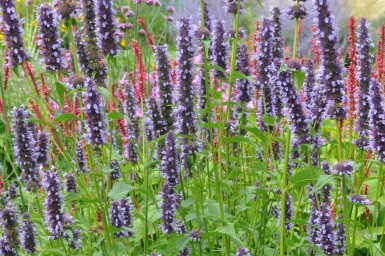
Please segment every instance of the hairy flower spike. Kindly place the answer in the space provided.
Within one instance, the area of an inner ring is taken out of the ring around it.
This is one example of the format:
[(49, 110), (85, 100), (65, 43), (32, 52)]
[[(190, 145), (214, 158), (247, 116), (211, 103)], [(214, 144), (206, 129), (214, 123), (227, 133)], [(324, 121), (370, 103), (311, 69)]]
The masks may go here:
[(68, 194), (69, 193), (72, 191), (76, 193), (77, 191), (76, 183), (74, 174), (70, 173), (66, 173), (64, 174), (65, 182), (65, 190)]
[(319, 227), (317, 234), (317, 240), (319, 244), (319, 247), (324, 254), (327, 255), (334, 255), (335, 251), (335, 247), (334, 226), (334, 222), (332, 218), (332, 214), (331, 210), (330, 205), (329, 203), (321, 202), (320, 205), (319, 215), (317, 223)]
[[(226, 2), (225, 11), (231, 14), (236, 14), (238, 10), (238, 0), (223, 0)], [(240, 11), (241, 13), (243, 9), (242, 5), (241, 4), (239, 12)], [(242, 2), (243, 2), (243, 0), (239, 0)]]
[(17, 213), (13, 206), (8, 206), (2, 210), (0, 214), (0, 219), (2, 226), (3, 232), (3, 236), (0, 240), (0, 255), (14, 256), (18, 255), (17, 250), (18, 245), (19, 247), (20, 241), (19, 235), (18, 218)]
[(21, 228), (21, 232), (22, 248), (28, 253), (34, 253), (36, 250), (36, 242), (35, 238), (36, 232), (33, 224), (31, 220), (30, 221), (30, 217), (29, 213), (24, 213), (23, 218), (22, 226)]
[[(133, 226), (133, 208), (131, 199), (128, 197), (123, 199), (122, 199), (119, 201), (120, 205), (120, 209), (122, 216), (123, 223), (123, 227), (132, 228)], [(133, 235), (131, 231), (125, 231), (127, 230), (119, 232), (121, 235), (126, 237), (130, 237)]]
[(174, 186), (178, 184), (179, 182), (179, 173), (180, 171), (178, 155), (176, 149), (176, 143), (175, 138), (172, 132), (170, 131), (167, 135), (165, 143), (165, 148), (163, 156), (161, 163), (160, 168), (165, 179), (170, 186)]
[(283, 50), (284, 44), (282, 34), (282, 29), (281, 12), (279, 8), (274, 6), (273, 11), (272, 19), (273, 29), (273, 34), (274, 36), (272, 42), (272, 54), (274, 59), (276, 58), (280, 60), (283, 58)]
[(356, 107), (356, 97), (357, 83), (358, 85), (357, 78), (357, 64), (356, 33), (356, 20), (354, 16), (349, 18), (348, 23), (349, 32), (348, 41), (349, 46), (348, 51), (348, 56), (350, 63), (348, 69), (347, 77), (345, 82), (348, 100), (347, 106), (348, 110), (348, 114), (350, 125), (351, 127), (354, 117), (355, 119)]
[(157, 138), (166, 133), (165, 132), (166, 128), (166, 124), (161, 115), (159, 110), (158, 105), (154, 97), (150, 97), (147, 101), (146, 103), (147, 109), (145, 121), (146, 125), (145, 130), (146, 128), (146, 133), (149, 133), (147, 137), (151, 140), (157, 139)]
[(106, 137), (104, 129), (104, 123), (102, 107), (101, 100), (100, 96), (96, 89), (96, 85), (92, 79), (87, 77), (85, 81), (86, 89), (88, 90), (84, 93), (85, 101), (85, 111), (87, 119), (87, 133), (89, 141), (92, 145), (97, 146), (101, 145), (106, 143)]
[(155, 46), (155, 54), (157, 83), (159, 87), (158, 89), (159, 97), (158, 103), (161, 115), (166, 123), (166, 127), (165, 132), (170, 131), (172, 128), (174, 121), (172, 117), (172, 86), (170, 72), (170, 65), (168, 53), (168, 45), (162, 46)]
[(97, 18), (97, 22), (99, 38), (99, 46), (104, 55), (109, 55), (113, 56), (117, 54), (119, 49), (118, 44), (118, 39), (116, 36), (116, 31), (115, 11), (113, 7), (113, 1), (109, 0), (97, 0), (97, 10), (98, 14)]
[(147, 78), (145, 66), (143, 60), (142, 52), (138, 43), (135, 39), (131, 42), (131, 46), (135, 56), (136, 66), (136, 70), (137, 76), (135, 86), (135, 94), (138, 101), (140, 101), (144, 99), (146, 92), (146, 82)]
[(14, 144), (14, 153), (16, 157), (16, 163), (19, 165), (22, 172), (21, 174), (21, 178), (26, 185), (26, 190), (32, 190), (39, 187), (38, 169), (38, 165), (36, 159), (36, 138), (33, 131), (29, 128), (29, 123), (26, 119), (30, 117), (30, 113), (24, 109), (23, 105), (22, 107), (13, 109), (13, 122)]
[[(120, 207), (120, 202), (118, 201), (113, 201), (109, 210), (110, 214), (110, 222), (113, 227), (118, 228), (122, 228), (124, 223), (123, 216)], [(121, 236), (120, 232), (118, 232), (114, 234), (115, 237), (119, 237)]]
[(1, 17), (5, 44), (7, 48), (8, 66), (13, 67), (28, 59), (28, 55), (25, 51), (22, 36), (23, 31), (20, 25), (20, 23), (16, 12), (14, 0), (0, 0), (0, 6), (2, 10), (2, 15)]
[(180, 200), (179, 196), (175, 194), (174, 190), (171, 185), (166, 182), (164, 184), (162, 188), (161, 195), (162, 199), (163, 199), (160, 205), (161, 210), (162, 214), (162, 224), (161, 228), (164, 234), (169, 234), (173, 232), (174, 232), (175, 213), (180, 204)]
[(78, 164), (81, 172), (83, 173), (87, 172), (87, 168), (85, 159), (84, 154), (84, 152), (81, 141), (77, 141), (79, 142), (76, 142), (75, 152)]
[(370, 52), (372, 44), (371, 38), (368, 30), (369, 28), (365, 18), (363, 18), (360, 23), (359, 28), (359, 43), (357, 44), (358, 60), (358, 72), (357, 76), (358, 84), (358, 106), (356, 115), (358, 118), (355, 124), (355, 130), (359, 138), (355, 142), (356, 146), (363, 149), (369, 149), (369, 112), (370, 108), (369, 95), (369, 87), (371, 80), (372, 69), (371, 66), (373, 58), (372, 54)]
[(251, 254), (249, 253), (247, 248), (241, 247), (237, 249), (236, 256), (251, 256)]
[(116, 161), (118, 160), (112, 160), (110, 166), (112, 170), (111, 175), (111, 176), (113, 180), (119, 179), (122, 175), (121, 174), (121, 170), (118, 162)]
[[(249, 61), (249, 56), (247, 52), (247, 48), (245, 44), (243, 44), (238, 46), (237, 51), (236, 67), (236, 71), (240, 72), (246, 76), (250, 76)], [(252, 94), (250, 81), (247, 79), (237, 79), (237, 100), (240, 102), (246, 103), (246, 104), (251, 101)]]
[(343, 119), (346, 114), (343, 103), (344, 101), (344, 92), (341, 63), (339, 59), (337, 41), (338, 37), (333, 24), (334, 18), (330, 12), (327, 0), (314, 0), (315, 7), (317, 15), (317, 32), (319, 44), (321, 52), (322, 77), (320, 83), (325, 86), (327, 103), (328, 102), (326, 114), (328, 118), (337, 119)]
[(40, 32), (38, 44), (42, 55), (44, 59), (45, 67), (47, 71), (58, 71), (63, 69), (63, 62), (62, 58), (63, 52), (61, 48), (57, 28), (57, 23), (55, 19), (55, 13), (49, 4), (42, 4), (38, 9), (38, 16), (39, 30)]
[(373, 150), (377, 153), (377, 157), (381, 162), (385, 162), (385, 116), (384, 111), (385, 113), (385, 107), (384, 102), (383, 93), (380, 87), (380, 84), (377, 79), (372, 78), (370, 85), (370, 109), (369, 113), (370, 121), (370, 129), (371, 131), (370, 136), (371, 146)]
[(291, 6), (287, 12), (288, 15), (291, 20), (296, 19), (304, 19), (308, 14), (307, 10), (305, 6), (301, 4), (293, 4), (295, 5)]
[(335, 251), (335, 255), (341, 256), (345, 255), (346, 247), (345, 249), (346, 243), (346, 232), (345, 227), (343, 221), (343, 216), (342, 214), (338, 216), (338, 222), (336, 225), (335, 236), (336, 246)]
[(40, 132), (40, 130), (37, 134), (36, 149), (36, 161), (44, 166), (48, 164), (49, 158), (49, 149), (50, 147), (49, 140), (50, 142), (49, 133), (45, 132)]
[(62, 204), (62, 196), (60, 193), (60, 183), (59, 179), (58, 174), (54, 165), (51, 170), (44, 173), (43, 180), (42, 184), (44, 189), (46, 190), (46, 196), (44, 204), (45, 210), (45, 221), (49, 231), (52, 239), (58, 239), (62, 235), (63, 227), (63, 214), (61, 210)]
[[(218, 65), (220, 67), (224, 70), (226, 70), (228, 46), (228, 44), (226, 40), (226, 37), (225, 24), (223, 20), (221, 21), (215, 21), (214, 24), (213, 36), (211, 46), (211, 54), (212, 62), (214, 65)], [(225, 75), (222, 71), (218, 70), (213, 70), (213, 74), (215, 78), (223, 78), (226, 76)]]

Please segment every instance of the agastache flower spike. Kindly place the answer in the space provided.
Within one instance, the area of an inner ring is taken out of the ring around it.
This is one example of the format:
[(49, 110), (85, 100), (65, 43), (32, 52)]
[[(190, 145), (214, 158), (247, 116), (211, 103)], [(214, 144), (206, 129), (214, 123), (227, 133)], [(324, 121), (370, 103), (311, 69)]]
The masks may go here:
[[(274, 36), (273, 34), (272, 19), (263, 19), (262, 23), (262, 27), (260, 31), (258, 36), (260, 40), (257, 43), (259, 51), (256, 56), (257, 62), (257, 78), (256, 85), (260, 92), (258, 109), (261, 115), (268, 114), (266, 115), (275, 116), (274, 105), (274, 99), (272, 94), (272, 90), (269, 82), (273, 72), (274, 72), (273, 56), (272, 51), (272, 45)], [(262, 130), (267, 130), (268, 127), (266, 125), (261, 119), (260, 124)], [(269, 127), (270, 131), (273, 127)]]
[(55, 19), (55, 13), (49, 4), (42, 4), (38, 10), (38, 16), (39, 30), (40, 32), (38, 44), (42, 55), (44, 59), (45, 67), (47, 71), (58, 71), (63, 69), (63, 60), (62, 58), (63, 52), (60, 46), (60, 42), (57, 29), (57, 23)]
[(0, 255), (14, 256), (18, 255), (17, 248), (20, 244), (18, 221), (17, 213), (13, 206), (8, 206), (1, 211), (0, 215), (0, 219), (3, 231), (3, 235), (0, 239)]
[(342, 70), (341, 63), (339, 59), (337, 40), (337, 35), (333, 23), (334, 18), (330, 12), (327, 0), (314, 0), (315, 7), (317, 14), (317, 30), (319, 44), (321, 51), (321, 64), (323, 67), (321, 84), (325, 86), (327, 102), (328, 104), (326, 113), (327, 117), (334, 119), (343, 119), (346, 114), (343, 103), (344, 101), (344, 85), (342, 75)]
[(0, 6), (2, 10), (2, 24), (5, 44), (7, 48), (8, 64), (11, 68), (21, 63), (28, 59), (28, 55), (25, 51), (22, 36), (23, 31), (20, 25), (20, 23), (16, 13), (15, 5), (14, 0), (0, 0)]
[(237, 249), (236, 256), (251, 256), (251, 254), (249, 253), (247, 248), (241, 247)]
[(167, 135), (165, 143), (165, 149), (163, 157), (161, 163), (160, 168), (165, 179), (170, 185), (170, 186), (174, 186), (178, 184), (179, 182), (179, 164), (178, 155), (176, 149), (176, 143), (175, 138), (171, 131), (167, 134)]
[(60, 193), (60, 183), (59, 179), (58, 174), (54, 165), (51, 170), (44, 173), (43, 180), (43, 187), (46, 191), (46, 196), (44, 204), (45, 210), (45, 221), (49, 231), (51, 235), (51, 239), (57, 239), (62, 236), (63, 228), (63, 214), (61, 210), (62, 204), (62, 196)]
[(208, 7), (207, 2), (208, 1), (204, 0), (204, 27), (210, 31), (211, 33), (212, 29), (212, 23), (211, 18), (209, 14), (209, 10)]
[[(241, 44), (243, 45), (239, 45), (237, 49), (236, 70), (246, 76), (250, 76), (249, 61), (249, 56), (247, 52), (247, 48), (245, 44)], [(247, 79), (237, 79), (237, 100), (240, 102), (246, 103), (246, 104), (251, 101), (252, 94), (250, 81)]]
[(87, 132), (88, 138), (91, 144), (95, 146), (98, 146), (106, 143), (106, 138), (104, 128), (104, 123), (103, 114), (100, 96), (96, 89), (96, 85), (92, 79), (87, 77), (85, 81), (86, 86), (87, 90), (84, 94), (85, 98), (85, 111), (87, 119)]
[(334, 222), (332, 218), (332, 214), (330, 206), (330, 204), (326, 202), (321, 202), (320, 205), (319, 216), (317, 221), (318, 227), (317, 236), (317, 240), (319, 244), (319, 247), (324, 254), (329, 255), (334, 255), (335, 251), (335, 247), (334, 226)]
[(357, 44), (358, 60), (358, 72), (357, 76), (358, 84), (358, 106), (356, 114), (358, 118), (355, 124), (355, 130), (359, 138), (355, 142), (356, 146), (363, 149), (369, 149), (369, 112), (370, 108), (369, 95), (369, 86), (371, 81), (371, 77), (372, 71), (371, 65), (373, 58), (372, 54), (370, 53), (370, 49), (372, 45), (371, 37), (368, 31), (369, 27), (365, 19), (363, 18), (359, 26), (359, 43)]
[[(220, 67), (224, 70), (226, 70), (227, 59), (228, 45), (226, 38), (225, 24), (223, 20), (221, 21), (215, 21), (214, 26), (213, 36), (211, 46), (211, 52), (212, 62), (214, 65), (218, 65)], [(225, 75), (222, 71), (218, 70), (213, 70), (213, 74), (215, 78), (223, 78), (226, 76)]]
[(110, 166), (112, 170), (111, 175), (112, 179), (115, 180), (121, 177), (122, 176), (121, 174), (121, 170), (119, 164), (116, 160), (112, 160)]
[(312, 60), (308, 60), (305, 67), (304, 68), (305, 78), (302, 89), (303, 91), (305, 100), (304, 101), (304, 109), (305, 109), (308, 116), (312, 115), (311, 111), (312, 95), (314, 89), (315, 83), (314, 65)]
[(163, 46), (155, 46), (155, 52), (157, 83), (159, 87), (158, 89), (159, 97), (158, 103), (160, 110), (162, 116), (166, 123), (166, 132), (171, 130), (173, 125), (174, 121), (172, 117), (172, 88), (170, 72), (170, 66), (169, 57), (167, 52), (169, 46), (165, 45)]
[(83, 173), (87, 172), (87, 168), (85, 159), (84, 154), (84, 152), (81, 141), (79, 141), (76, 143), (75, 152), (76, 156), (79, 167), (81, 172)]
[(35, 149), (36, 142), (32, 131), (28, 127), (28, 121), (25, 119), (29, 117), (30, 113), (23, 108), (25, 107), (21, 107), (13, 109), (13, 122), (14, 144), (14, 153), (16, 157), (16, 163), (19, 165), (22, 172), (21, 174), (21, 178), (26, 184), (26, 190), (32, 190), (39, 187), (38, 169), (38, 165), (36, 161), (36, 153)]
[(161, 115), (156, 101), (154, 97), (150, 97), (147, 101), (146, 103), (147, 109), (146, 118), (144, 119), (147, 119), (145, 130), (146, 128), (146, 133), (148, 133), (150, 140), (156, 139), (165, 133), (166, 125), (166, 124)]
[(98, 30), (97, 31), (99, 35), (99, 46), (104, 55), (109, 55), (113, 56), (117, 54), (119, 48), (117, 43), (118, 39), (116, 36), (116, 28), (115, 11), (113, 7), (113, 1), (109, 0), (97, 0), (97, 10), (98, 14), (97, 19)]
[(345, 249), (346, 243), (346, 232), (345, 227), (343, 221), (343, 216), (342, 214), (337, 217), (339, 222), (336, 224), (335, 237), (336, 248), (335, 249), (335, 255), (341, 256), (345, 255), (346, 247)]
[(166, 182), (164, 184), (162, 188), (161, 195), (162, 199), (163, 199), (160, 205), (162, 214), (162, 224), (161, 228), (164, 234), (169, 234), (173, 232), (174, 232), (175, 213), (178, 207), (179, 207), (180, 199), (175, 193), (173, 187), (172, 189), (171, 185)]
[[(224, 0), (226, 3), (225, 10), (227, 13), (234, 14), (234, 16), (237, 12), (238, 8), (238, 0)], [(241, 13), (243, 9), (242, 5), (241, 4), (239, 12), (240, 11)], [(240, 0), (241, 2), (244, 0)]]
[(49, 149), (50, 147), (49, 140), (50, 142), (49, 133), (45, 132), (40, 132), (40, 130), (37, 134), (36, 148), (37, 162), (44, 165), (44, 166), (48, 164), (49, 158)]
[[(133, 224), (133, 212), (132, 214), (133, 209), (132, 202), (130, 198), (128, 196), (127, 198), (121, 199), (120, 202), (120, 211), (122, 212), (123, 226), (123, 227), (132, 228)], [(133, 235), (131, 231), (121, 231), (122, 236), (130, 237)]]
[[(120, 202), (118, 201), (113, 201), (111, 204), (111, 208), (109, 209), (110, 213), (110, 222), (113, 227), (118, 228), (122, 228), (123, 226), (123, 218), (120, 207)], [(122, 233), (118, 232), (113, 235), (116, 237), (120, 237)]]
[(279, 8), (274, 6), (273, 11), (272, 21), (273, 25), (273, 35), (274, 35), (272, 43), (272, 52), (273, 58), (276, 58), (280, 60), (283, 58), (283, 50), (284, 44), (282, 34), (282, 29), (281, 12)]
[(30, 217), (29, 213), (24, 213), (23, 218), (23, 220), (21, 230), (21, 235), (22, 247), (26, 253), (34, 253), (36, 250), (36, 242), (35, 238), (36, 232), (32, 222), (30, 219)]
[(65, 183), (65, 190), (68, 194), (69, 193), (72, 191), (76, 193), (77, 191), (76, 183), (74, 174), (70, 173), (66, 173), (65, 175), (64, 173)]
[(380, 84), (377, 79), (372, 78), (370, 85), (370, 110), (369, 114), (370, 118), (370, 128), (371, 132), (370, 136), (370, 140), (372, 143), (372, 149), (377, 153), (377, 157), (381, 162), (385, 162), (385, 113), (384, 115), (385, 107), (384, 103), (383, 93), (380, 88)]

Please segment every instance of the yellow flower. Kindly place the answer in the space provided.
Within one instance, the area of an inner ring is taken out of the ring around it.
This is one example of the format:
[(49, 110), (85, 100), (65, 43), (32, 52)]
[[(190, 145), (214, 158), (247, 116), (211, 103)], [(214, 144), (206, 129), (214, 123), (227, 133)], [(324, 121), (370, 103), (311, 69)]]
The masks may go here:
[(126, 40), (124, 39), (122, 39), (120, 43), (121, 46), (125, 47), (126, 45)]
[(33, 20), (32, 23), (33, 26), (36, 26), (37, 25), (37, 21), (35, 20)]
[(61, 26), (61, 31), (63, 34), (66, 30), (66, 27), (63, 23)]

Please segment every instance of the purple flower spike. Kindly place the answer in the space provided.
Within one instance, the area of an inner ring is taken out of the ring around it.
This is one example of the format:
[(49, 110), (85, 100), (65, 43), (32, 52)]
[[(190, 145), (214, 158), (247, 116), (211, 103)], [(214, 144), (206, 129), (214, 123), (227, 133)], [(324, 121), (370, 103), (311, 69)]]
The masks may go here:
[(49, 133), (45, 132), (38, 132), (37, 135), (37, 139), (36, 143), (37, 147), (36, 150), (37, 158), (37, 162), (45, 166), (46, 165), (48, 164), (49, 158), (49, 150), (50, 146), (49, 141), (50, 141), (49, 137)]
[(36, 250), (36, 242), (35, 238), (36, 232), (32, 222), (30, 219), (30, 217), (29, 213), (24, 213), (23, 218), (22, 226), (21, 229), (21, 233), (22, 247), (26, 253), (34, 253)]
[(237, 249), (236, 256), (251, 256), (251, 254), (249, 253), (247, 248), (241, 247)]
[(69, 193), (72, 191), (76, 193), (77, 191), (76, 183), (74, 174), (70, 173), (66, 173), (65, 175), (64, 173), (65, 183), (65, 190), (68, 194)]
[(0, 240), (0, 254), (10, 256), (18, 256), (17, 248), (20, 244), (18, 221), (17, 213), (14, 208), (15, 207), (10, 206), (3, 209), (0, 214), (0, 220), (2, 225), (3, 231), (3, 235)]
[(347, 175), (352, 175), (353, 171), (353, 163), (348, 161), (342, 161), (344, 162), (339, 162), (334, 164), (334, 172), (338, 175), (342, 176), (346, 174)]
[(172, 117), (172, 88), (170, 72), (170, 65), (168, 53), (168, 45), (162, 46), (155, 46), (155, 55), (157, 75), (157, 83), (159, 87), (159, 98), (158, 103), (160, 110), (162, 116), (166, 123), (166, 132), (172, 129), (173, 123), (174, 121)]
[(319, 247), (324, 254), (327, 255), (334, 255), (335, 251), (335, 245), (334, 226), (334, 222), (332, 218), (332, 214), (331, 210), (330, 205), (329, 203), (322, 202), (320, 205), (319, 216), (317, 222), (319, 228), (317, 234), (317, 240), (319, 244)]
[(273, 25), (273, 36), (274, 34), (272, 45), (272, 50), (273, 58), (276, 58), (280, 60), (283, 58), (283, 50), (284, 44), (282, 34), (282, 29), (281, 12), (279, 8), (274, 6), (273, 11), (272, 21)]
[(150, 97), (147, 101), (146, 103), (147, 111), (146, 110), (145, 127), (146, 131), (148, 140), (152, 140), (156, 139), (165, 133), (166, 128), (166, 124), (162, 117), (158, 107), (158, 105), (154, 97)]
[[(256, 85), (260, 92), (258, 108), (261, 116), (262, 115), (266, 114), (271, 116), (275, 116), (274, 105), (274, 98), (272, 94), (272, 89), (270, 85), (270, 79), (275, 69), (273, 61), (272, 47), (274, 35), (273, 32), (272, 19), (262, 19), (262, 26), (258, 36), (260, 40), (257, 45), (259, 50), (256, 57), (257, 63), (257, 78)], [(260, 125), (262, 130), (267, 130), (267, 127), (263, 120), (260, 120)], [(269, 126), (269, 130), (273, 129)]]
[(191, 251), (189, 247), (185, 247), (185, 248), (180, 251), (179, 250), (178, 256), (189, 256), (191, 252)]
[(342, 65), (339, 59), (337, 40), (338, 38), (333, 24), (334, 18), (330, 12), (327, 0), (314, 0), (315, 7), (316, 11), (318, 43), (320, 47), (321, 52), (322, 78), (321, 82), (325, 87), (326, 98), (328, 104), (326, 114), (328, 118), (337, 119), (342, 119), (347, 115), (343, 105), (344, 101), (344, 82), (342, 76)]
[[(225, 24), (223, 20), (221, 21), (215, 21), (214, 25), (213, 38), (212, 37), (211, 51), (212, 63), (219, 66), (220, 67), (224, 70), (226, 70), (227, 59), (228, 45), (226, 38)], [(215, 78), (223, 78), (226, 76), (225, 75), (222, 71), (218, 70), (213, 70), (213, 74)]]
[(63, 60), (62, 58), (63, 52), (60, 46), (60, 42), (57, 29), (57, 23), (55, 19), (55, 13), (49, 4), (42, 4), (38, 9), (38, 21), (40, 34), (38, 44), (42, 55), (44, 59), (45, 67), (47, 71), (58, 71), (63, 69)]
[(46, 196), (44, 204), (45, 210), (45, 221), (49, 231), (51, 235), (51, 239), (57, 239), (62, 236), (63, 228), (63, 214), (61, 210), (62, 204), (62, 196), (60, 193), (60, 183), (58, 175), (55, 167), (53, 166), (51, 170), (44, 173), (43, 182), (42, 181), (43, 187), (46, 191)]
[(167, 135), (165, 142), (165, 149), (163, 155), (163, 157), (161, 163), (160, 168), (162, 172), (163, 176), (169, 185), (173, 187), (179, 183), (179, 171), (180, 173), (178, 155), (176, 149), (176, 143), (175, 138), (172, 133), (171, 130)]
[[(109, 209), (110, 213), (110, 220), (111, 226), (115, 227), (116, 228), (122, 228), (124, 223), (123, 217), (120, 206), (120, 202), (118, 201), (113, 201), (111, 204), (111, 208)], [(118, 232), (114, 234), (115, 237), (119, 237), (121, 236), (120, 232)]]
[(357, 96), (358, 100), (358, 105), (356, 115), (359, 117), (355, 123), (355, 130), (359, 138), (354, 142), (356, 146), (362, 149), (369, 149), (369, 143), (370, 129), (369, 118), (370, 102), (369, 90), (371, 79), (372, 70), (371, 65), (373, 60), (373, 56), (370, 51), (372, 46), (372, 42), (371, 37), (368, 30), (369, 26), (365, 18), (362, 18), (359, 28), (360, 33), (358, 34), (359, 42), (357, 45), (358, 59), (358, 72), (357, 76), (358, 84)]
[(365, 196), (357, 194), (353, 194), (349, 196), (348, 197), (349, 201), (354, 204), (369, 205), (370, 203), (369, 198), (368, 200)]
[[(123, 227), (132, 228), (133, 224), (133, 208), (131, 199), (129, 197), (120, 200), (120, 210), (122, 214), (123, 223)], [(126, 231), (121, 231), (121, 235), (127, 237), (132, 237), (132, 235), (133, 235), (131, 231), (127, 231), (125, 230)]]
[(2, 24), (5, 41), (5, 44), (7, 48), (8, 64), (11, 68), (21, 63), (28, 59), (28, 55), (25, 51), (22, 36), (23, 31), (20, 25), (20, 23), (16, 12), (14, 0), (0, 0), (0, 6), (2, 10)]
[(29, 127), (29, 123), (26, 119), (30, 117), (30, 112), (26, 111), (23, 106), (13, 110), (13, 122), (14, 144), (14, 153), (16, 157), (16, 162), (19, 166), (21, 170), (21, 177), (22, 181), (26, 183), (26, 189), (29, 191), (39, 187), (38, 169), (38, 165), (36, 159), (36, 149), (35, 147), (36, 143), (34, 133)]
[(164, 234), (170, 234), (175, 231), (174, 226), (175, 219), (175, 215), (176, 211), (179, 206), (180, 202), (180, 196), (176, 195), (174, 190), (172, 186), (166, 182), (163, 186), (162, 188), (161, 195), (162, 199), (163, 199), (160, 205), (160, 206), (162, 213), (162, 224), (161, 228)]
[(119, 49), (118, 44), (118, 39), (116, 36), (116, 28), (115, 11), (113, 7), (113, 1), (109, 0), (97, 0), (97, 12), (98, 10), (97, 22), (99, 38), (99, 45), (104, 55), (109, 55), (113, 56), (117, 54)]
[(85, 111), (87, 119), (87, 133), (89, 141), (93, 146), (98, 146), (106, 143), (106, 137), (104, 129), (104, 123), (102, 107), (101, 100), (100, 96), (96, 89), (96, 85), (92, 79), (87, 77), (85, 81), (86, 86), (87, 90), (84, 94), (85, 98)]
[(204, 233), (204, 232), (205, 231), (201, 230), (194, 229), (190, 231), (189, 236), (190, 240), (193, 242), (200, 242), (202, 241), (202, 237)]
[(296, 19), (304, 19), (308, 14), (307, 10), (305, 6), (301, 4), (296, 4), (292, 6), (291, 6), (287, 12), (287, 14), (291, 20)]
[[(305, 98), (304, 105), (304, 109), (305, 109), (308, 116), (312, 115), (311, 111), (312, 97), (312, 93), (314, 89), (315, 83), (314, 64), (312, 60), (308, 60), (304, 68), (303, 69), (305, 74), (305, 78), (302, 89), (304, 93)], [(310, 120), (309, 119), (310, 123), (312, 118), (309, 118)]]
[[(236, 70), (246, 76), (250, 76), (249, 61), (249, 56), (247, 52), (247, 48), (245, 44), (243, 44), (238, 46), (237, 51)], [(246, 104), (251, 101), (252, 97), (251, 85), (249, 80), (247, 79), (237, 79), (237, 99), (238, 101)]]
[(122, 176), (121, 174), (121, 170), (119, 164), (117, 160), (112, 160), (110, 166), (112, 170), (111, 175), (112, 179), (114, 180), (118, 179)]
[(342, 214), (337, 217), (339, 222), (336, 225), (335, 236), (336, 246), (335, 251), (335, 255), (341, 256), (345, 255), (346, 248), (346, 234), (345, 227), (343, 221), (343, 215)]
[(76, 143), (75, 152), (76, 156), (79, 167), (81, 172), (83, 173), (87, 172), (87, 168), (85, 159), (84, 154), (84, 153), (81, 141), (79, 141)]
[[(204, 0), (204, 26), (210, 33), (212, 30), (212, 23), (211, 18), (209, 14), (209, 10), (208, 7), (207, 2), (208, 1)], [(199, 13), (201, 13), (201, 9), (200, 8)]]
[(380, 84), (377, 80), (373, 78), (370, 85), (370, 110), (369, 114), (371, 127), (370, 125), (371, 135), (370, 140), (372, 143), (372, 149), (377, 153), (377, 157), (381, 162), (385, 162), (385, 116), (384, 114), (385, 108), (383, 96), (383, 92), (381, 90)]
[[(225, 10), (227, 13), (234, 14), (234, 16), (237, 12), (238, 8), (238, 0), (225, 0), (226, 3)], [(240, 12), (242, 12), (243, 8), (241, 4), (240, 8)], [(243, 0), (240, 1), (243, 2)]]

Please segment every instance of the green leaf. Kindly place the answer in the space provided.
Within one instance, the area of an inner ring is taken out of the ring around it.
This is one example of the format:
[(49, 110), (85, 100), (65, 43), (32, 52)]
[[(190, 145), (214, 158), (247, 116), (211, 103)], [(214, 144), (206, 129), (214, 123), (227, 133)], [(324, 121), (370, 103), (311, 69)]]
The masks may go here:
[(266, 125), (274, 125), (275, 123), (275, 119), (271, 116), (267, 114), (263, 114), (261, 118)]
[(109, 93), (107, 89), (103, 87), (98, 87), (97, 89), (101, 94), (105, 100), (109, 99)]
[(310, 193), (313, 193), (317, 191), (327, 184), (332, 183), (334, 180), (334, 176), (330, 175), (320, 175), (315, 185)]
[(122, 113), (115, 111), (113, 111), (109, 113), (107, 117), (108, 117), (108, 120), (119, 120), (124, 118), (124, 115)]
[(60, 115), (54, 119), (54, 122), (58, 123), (63, 122), (67, 122), (73, 120), (77, 120), (78, 118), (78, 117), (70, 113), (65, 113)]
[(189, 237), (188, 236), (184, 236), (182, 237), (176, 241), (176, 247), (177, 251), (180, 251), (184, 249), (187, 245), (189, 241)]
[(118, 200), (127, 197), (128, 193), (136, 188), (122, 181), (119, 182), (114, 184), (113, 188), (111, 190), (108, 194), (109, 197), (114, 200)]
[(31, 119), (33, 118), (27, 120), (30, 122), (36, 123), (40, 124), (51, 127), (51, 128), (55, 128), (55, 126), (48, 122), (38, 119)]
[(64, 102), (65, 88), (66, 88), (64, 84), (62, 82), (56, 81), (55, 84), (56, 90), (58, 95), (60, 107), (64, 108)]
[(322, 173), (322, 170), (318, 169), (320, 168), (311, 167), (309, 168), (301, 169), (297, 172), (290, 178), (290, 182), (294, 185), (302, 187), (308, 185), (306, 184), (311, 183), (315, 182)]
[(291, 72), (293, 73), (292, 74), (294, 82), (295, 87), (299, 90), (301, 90), (305, 77), (305, 76), (304, 72), (296, 70)]
[(211, 69), (215, 69), (220, 71), (224, 73), (225, 74), (226, 74), (226, 70), (220, 66), (218, 65), (212, 65), (208, 67)]

